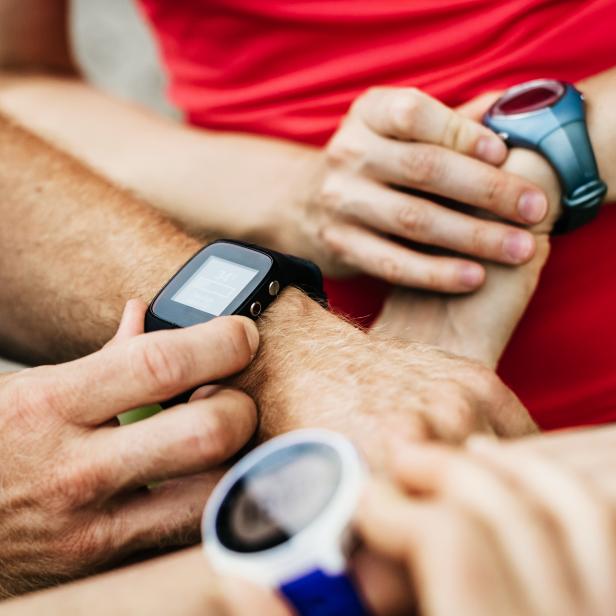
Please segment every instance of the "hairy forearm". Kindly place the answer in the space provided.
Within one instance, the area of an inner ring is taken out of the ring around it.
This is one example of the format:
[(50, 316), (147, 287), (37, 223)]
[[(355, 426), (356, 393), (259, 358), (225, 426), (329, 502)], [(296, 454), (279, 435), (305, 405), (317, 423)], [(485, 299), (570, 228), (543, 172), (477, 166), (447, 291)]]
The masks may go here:
[(29, 360), (64, 359), (91, 351), (110, 338), (116, 328), (123, 305), (128, 297), (150, 298), (166, 279), (200, 245), (147, 205), (114, 188), (76, 161), (45, 144), (0, 116), (0, 212), (3, 223), (0, 227), (0, 247), (3, 256), (0, 267), (0, 346), (17, 357)]
[(201, 235), (204, 227), (218, 235), (253, 241), (287, 251), (293, 251), (283, 234), (275, 233), (280, 225), (280, 212), (292, 198), (298, 184), (302, 184), (315, 156), (315, 149), (283, 141), (242, 134), (219, 133), (188, 127), (121, 100), (112, 99), (81, 80), (46, 76), (0, 74), (0, 108), (34, 132), (83, 160), (114, 183), (129, 189), (168, 214), (196, 235)]

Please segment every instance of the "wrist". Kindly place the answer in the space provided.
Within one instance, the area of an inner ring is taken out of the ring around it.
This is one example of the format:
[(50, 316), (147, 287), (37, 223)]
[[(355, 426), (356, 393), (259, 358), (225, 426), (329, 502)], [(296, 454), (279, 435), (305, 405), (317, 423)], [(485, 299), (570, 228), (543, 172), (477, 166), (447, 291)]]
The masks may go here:
[[(260, 346), (257, 355), (249, 367), (240, 375), (232, 380), (233, 384), (246, 391), (256, 401), (260, 412), (259, 437), (263, 440), (287, 431), (313, 425), (321, 410), (338, 407), (345, 387), (345, 373), (335, 368), (348, 354), (350, 364), (358, 344), (363, 344), (366, 334), (335, 316), (297, 289), (288, 287), (262, 316), (258, 323), (260, 334)], [(333, 356), (339, 361), (335, 365), (329, 360)], [(318, 395), (311, 395), (318, 388)]]

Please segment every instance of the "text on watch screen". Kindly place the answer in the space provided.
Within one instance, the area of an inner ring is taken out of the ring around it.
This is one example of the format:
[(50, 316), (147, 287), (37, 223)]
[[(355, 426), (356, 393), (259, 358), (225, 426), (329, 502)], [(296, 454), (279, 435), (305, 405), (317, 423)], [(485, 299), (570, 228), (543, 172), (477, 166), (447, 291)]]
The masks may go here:
[(257, 274), (258, 270), (251, 268), (211, 255), (205, 262), (171, 298), (174, 301), (216, 316), (220, 315)]
[(309, 449), (295, 452), (292, 457), (283, 452), (269, 456), (275, 460), (266, 459), (232, 487), (220, 509), (216, 525), (218, 537), (225, 547), (240, 552), (258, 552), (280, 545), (309, 525), (326, 507), (335, 493), (339, 483), (341, 470), (339, 458), (328, 446), (311, 444)]

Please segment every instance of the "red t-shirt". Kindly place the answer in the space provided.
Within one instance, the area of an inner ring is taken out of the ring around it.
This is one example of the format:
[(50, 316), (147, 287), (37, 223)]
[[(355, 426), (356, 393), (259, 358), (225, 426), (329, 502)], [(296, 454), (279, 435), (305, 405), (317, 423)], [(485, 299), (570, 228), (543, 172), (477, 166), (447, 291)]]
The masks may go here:
[[(454, 107), (487, 90), (501, 89), (532, 78), (547, 77), (576, 81), (616, 65), (616, 2), (612, 0), (327, 0), (139, 0), (155, 30), (170, 77), (170, 94), (192, 124), (210, 129), (262, 134), (318, 145), (325, 145), (353, 100), (368, 87), (379, 84), (418, 87)], [(616, 206), (607, 206), (594, 224), (554, 241), (553, 251), (537, 292), (507, 350), (499, 368), (502, 377), (524, 401), (541, 426), (551, 428), (616, 420), (616, 286), (612, 280), (616, 262), (612, 241), (616, 234)], [(344, 282), (327, 281), (333, 306), (355, 317), (377, 314), (387, 289), (382, 282), (363, 279)]]

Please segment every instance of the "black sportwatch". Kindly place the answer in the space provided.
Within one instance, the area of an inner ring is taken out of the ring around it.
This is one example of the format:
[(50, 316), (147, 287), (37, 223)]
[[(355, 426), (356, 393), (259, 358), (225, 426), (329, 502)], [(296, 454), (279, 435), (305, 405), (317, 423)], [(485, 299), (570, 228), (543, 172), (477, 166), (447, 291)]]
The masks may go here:
[[(249, 244), (230, 240), (220, 240), (206, 246), (197, 253), (175, 274), (150, 303), (145, 318), (145, 332), (186, 327), (209, 321), (219, 316), (230, 315), (240, 315), (255, 319), (272, 303), (285, 287), (296, 286), (322, 305), (328, 305), (321, 272), (314, 263), (297, 257), (280, 253)], [(186, 392), (161, 404), (165, 407), (187, 401), (192, 392)]]
[(558, 175), (563, 193), (562, 201), (563, 211), (554, 228), (554, 234), (571, 231), (589, 222), (596, 217), (607, 191), (607, 186), (600, 178), (591, 142), (587, 130), (583, 95), (572, 84), (550, 79), (541, 79), (519, 84), (509, 89), (497, 100), (484, 117), (484, 123), (504, 138), (508, 146), (534, 149), (548, 160)]
[(230, 240), (220, 240), (206, 246), (197, 253), (177, 272), (155, 297), (148, 309), (145, 321), (145, 331), (186, 327), (206, 322), (216, 317), (226, 315), (240, 315), (255, 319), (271, 304), (285, 287), (294, 286), (301, 289), (314, 299), (325, 304), (327, 300), (323, 288), (323, 279), (319, 268), (312, 262), (249, 244)]

